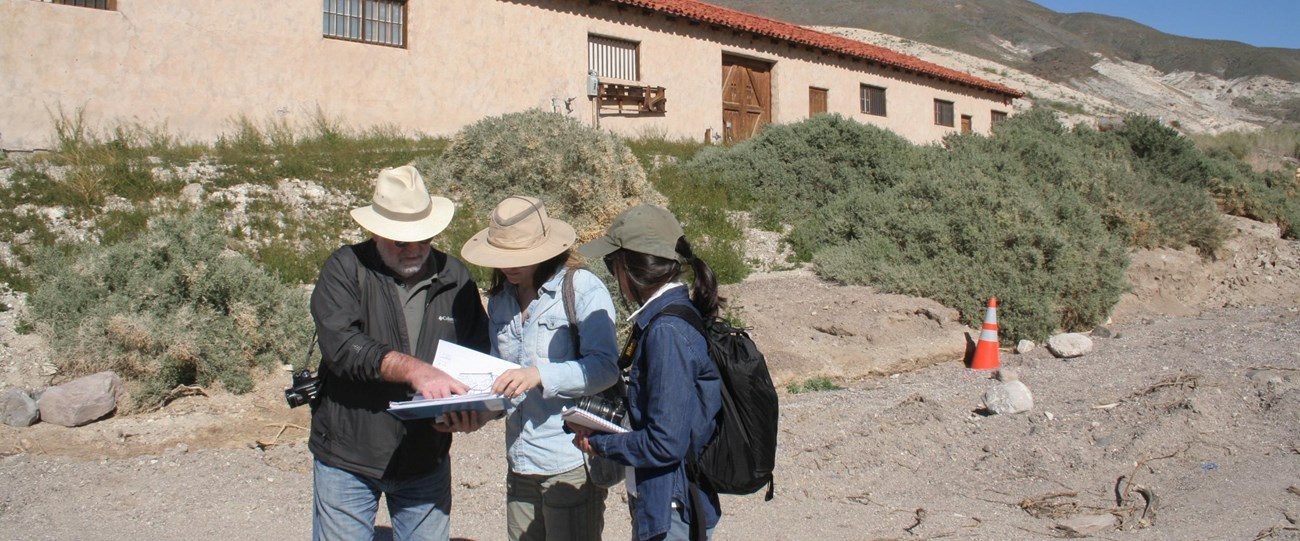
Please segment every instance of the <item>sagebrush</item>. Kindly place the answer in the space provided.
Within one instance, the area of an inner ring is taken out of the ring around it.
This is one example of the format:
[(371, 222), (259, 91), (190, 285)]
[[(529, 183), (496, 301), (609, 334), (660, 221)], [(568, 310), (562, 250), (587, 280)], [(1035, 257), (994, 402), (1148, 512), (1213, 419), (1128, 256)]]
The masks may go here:
[(301, 289), (285, 285), (246, 257), (226, 249), (227, 237), (213, 217), (196, 212), (177, 216), (159, 216), (151, 221), (148, 232), (131, 240), (107, 245), (84, 245), (66, 254), (48, 249), (35, 258), (40, 284), (29, 297), (28, 313), (36, 329), (48, 338), (58, 363), (60, 376), (69, 378), (105, 370), (113, 370), (129, 383), (134, 408), (157, 408), (166, 393), (178, 385), (218, 385), (236, 394), (251, 390), (254, 370), (268, 370), (303, 356), (311, 333), (311, 323), (306, 310), (306, 293)]

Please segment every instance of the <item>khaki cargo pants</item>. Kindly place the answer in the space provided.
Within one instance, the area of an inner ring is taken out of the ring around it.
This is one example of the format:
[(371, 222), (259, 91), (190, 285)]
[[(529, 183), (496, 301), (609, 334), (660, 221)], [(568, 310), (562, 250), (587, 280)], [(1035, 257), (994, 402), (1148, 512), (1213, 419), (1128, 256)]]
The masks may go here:
[(537, 541), (554, 540), (597, 541), (601, 539), (607, 490), (589, 482), (585, 468), (581, 466), (570, 471), (554, 475), (524, 475), (511, 472), (507, 475), (507, 531), (510, 541)]

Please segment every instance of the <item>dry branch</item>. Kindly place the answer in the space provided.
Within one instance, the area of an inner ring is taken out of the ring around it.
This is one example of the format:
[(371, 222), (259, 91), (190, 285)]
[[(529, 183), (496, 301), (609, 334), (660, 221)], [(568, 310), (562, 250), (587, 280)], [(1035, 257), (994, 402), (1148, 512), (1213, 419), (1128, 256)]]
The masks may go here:
[(160, 409), (164, 407), (172, 401), (184, 396), (189, 396), (200, 395), (206, 397), (210, 396), (200, 385), (188, 385), (180, 384), (165, 394), (158, 405), (155, 409)]

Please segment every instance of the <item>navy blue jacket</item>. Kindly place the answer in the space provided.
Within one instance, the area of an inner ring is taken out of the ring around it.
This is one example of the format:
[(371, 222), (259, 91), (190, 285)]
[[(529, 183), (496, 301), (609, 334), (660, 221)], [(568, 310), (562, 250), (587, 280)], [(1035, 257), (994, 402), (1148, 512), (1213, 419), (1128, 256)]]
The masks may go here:
[[(721, 405), (721, 384), (718, 370), (708, 355), (706, 339), (688, 322), (678, 317), (666, 315), (657, 319), (642, 335), (630, 373), (628, 389), (628, 410), (632, 431), (621, 434), (592, 434), (589, 439), (595, 453), (635, 467), (637, 539), (647, 539), (668, 531), (674, 502), (681, 509), (686, 520), (690, 521), (690, 500), (684, 463), (689, 452), (699, 454), (712, 435)], [(691, 306), (686, 287), (675, 287), (654, 298), (637, 313), (633, 323), (642, 329), (669, 303)], [(721, 515), (718, 494), (701, 491), (704, 508), (702, 514), (707, 527), (715, 527)]]

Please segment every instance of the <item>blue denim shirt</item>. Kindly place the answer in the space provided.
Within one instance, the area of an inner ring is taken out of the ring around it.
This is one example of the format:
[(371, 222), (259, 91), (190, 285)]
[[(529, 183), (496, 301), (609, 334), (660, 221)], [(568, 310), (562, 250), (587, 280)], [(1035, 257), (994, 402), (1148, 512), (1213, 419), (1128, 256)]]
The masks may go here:
[[(677, 503), (688, 522), (691, 512), (685, 466), (688, 451), (698, 454), (712, 436), (722, 401), (719, 372), (709, 356), (705, 339), (689, 322), (673, 316), (663, 316), (643, 333), (629, 377), (628, 402), (632, 431), (622, 434), (594, 434), (588, 439), (596, 453), (635, 467), (637, 539), (646, 539), (669, 530), (673, 502)], [(686, 288), (679, 285), (662, 291), (634, 315), (634, 324), (642, 328), (669, 303), (691, 306)], [(717, 493), (702, 493), (704, 504), (703, 517), (707, 527), (716, 526), (721, 514)]]
[(539, 287), (538, 298), (529, 304), (527, 320), (523, 320), (515, 286), (508, 284), (488, 301), (489, 333), (491, 340), (491, 354), (524, 367), (537, 367), (541, 376), (541, 387), (528, 391), (510, 412), (506, 420), (507, 458), (511, 471), (522, 474), (554, 475), (579, 467), (583, 462), (582, 452), (572, 444), (572, 435), (564, 432), (561, 412), (578, 397), (597, 393), (613, 384), (618, 376), (617, 360), (618, 348), (614, 323), (615, 311), (612, 300), (604, 283), (589, 271), (579, 269), (573, 278), (582, 352), (575, 352), (560, 288), (566, 269), (562, 269)]

